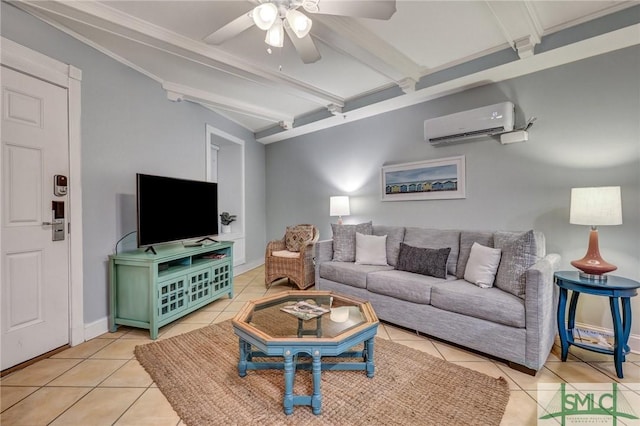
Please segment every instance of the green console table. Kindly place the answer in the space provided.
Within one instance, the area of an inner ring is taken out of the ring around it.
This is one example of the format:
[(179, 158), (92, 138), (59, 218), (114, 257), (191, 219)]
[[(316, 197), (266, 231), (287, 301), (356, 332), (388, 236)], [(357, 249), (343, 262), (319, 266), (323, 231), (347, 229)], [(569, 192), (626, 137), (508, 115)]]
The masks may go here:
[(195, 247), (186, 247), (180, 244), (155, 247), (156, 254), (141, 249), (110, 256), (110, 307), (109, 326), (111, 332), (115, 332), (119, 324), (151, 330), (150, 335), (153, 340), (157, 338), (159, 328), (225, 295), (233, 298), (233, 242), (217, 242)]

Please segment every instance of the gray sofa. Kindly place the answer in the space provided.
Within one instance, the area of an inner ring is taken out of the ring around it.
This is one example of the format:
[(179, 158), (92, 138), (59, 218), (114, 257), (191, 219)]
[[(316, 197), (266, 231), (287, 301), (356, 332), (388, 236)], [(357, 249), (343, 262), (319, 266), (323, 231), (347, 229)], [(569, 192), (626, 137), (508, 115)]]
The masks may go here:
[[(526, 233), (447, 230), (391, 226), (374, 226), (369, 223), (357, 225), (334, 225), (334, 240), (319, 241), (315, 247), (315, 289), (334, 291), (369, 300), (381, 320), (404, 327), (478, 351), (507, 361), (511, 367), (534, 375), (544, 364), (551, 350), (556, 332), (556, 314), (558, 290), (553, 281), (553, 274), (558, 268), (560, 257), (556, 254), (546, 254), (544, 234), (530, 230)], [(401, 243), (414, 247), (433, 249), (451, 248), (446, 263), (446, 279), (396, 269)], [(487, 289), (464, 280), (466, 266), (474, 241), (486, 247), (497, 247), (501, 249), (501, 256), (494, 286)], [(353, 261), (345, 261), (344, 253), (355, 252), (355, 230), (361, 233), (386, 237), (386, 265), (359, 264)]]

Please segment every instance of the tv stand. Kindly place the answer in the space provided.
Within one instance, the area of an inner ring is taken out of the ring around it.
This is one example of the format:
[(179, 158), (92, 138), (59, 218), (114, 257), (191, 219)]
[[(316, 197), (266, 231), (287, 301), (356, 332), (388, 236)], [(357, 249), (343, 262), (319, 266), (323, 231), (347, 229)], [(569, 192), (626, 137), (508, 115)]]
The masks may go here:
[(211, 238), (209, 237), (205, 237), (201, 239), (196, 241), (196, 243), (202, 243), (206, 241), (210, 241), (214, 243), (218, 243), (220, 241)]
[(233, 297), (233, 242), (219, 242), (219, 243), (190, 248), (179, 244), (168, 246), (159, 246), (153, 250), (154, 256), (147, 254), (149, 249), (126, 252), (110, 256), (110, 304), (109, 327), (111, 332), (115, 332), (120, 324), (149, 330), (152, 340), (157, 338), (159, 328), (224, 296)]
[(144, 251), (145, 253), (150, 251), (151, 252), (155, 255), (157, 255), (157, 253), (153, 246), (148, 246)]

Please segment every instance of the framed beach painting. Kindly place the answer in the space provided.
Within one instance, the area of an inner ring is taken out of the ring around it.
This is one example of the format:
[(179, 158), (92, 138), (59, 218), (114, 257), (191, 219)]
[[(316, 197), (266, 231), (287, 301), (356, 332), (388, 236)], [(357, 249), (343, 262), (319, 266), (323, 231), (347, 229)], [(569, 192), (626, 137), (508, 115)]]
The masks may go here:
[(437, 199), (460, 199), (465, 198), (465, 156), (452, 157), (393, 165), (383, 166), (381, 175), (382, 181), (382, 201), (432, 200)]

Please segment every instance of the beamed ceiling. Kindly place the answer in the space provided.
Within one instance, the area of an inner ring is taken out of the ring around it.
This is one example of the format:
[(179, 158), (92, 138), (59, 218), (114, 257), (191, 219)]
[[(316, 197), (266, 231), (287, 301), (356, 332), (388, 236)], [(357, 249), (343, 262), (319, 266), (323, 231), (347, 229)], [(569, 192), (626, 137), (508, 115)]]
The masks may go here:
[[(397, 0), (395, 13), (387, 20), (303, 12), (312, 19), (311, 37), (322, 58), (313, 63), (304, 64), (287, 36), (283, 48), (268, 48), (264, 41), (265, 31), (253, 26), (217, 45), (207, 43), (204, 39), (228, 23), (252, 10), (259, 1), (152, 1), (25, 1), (10, 1), (10, 3), (154, 79), (163, 87), (169, 100), (195, 102), (213, 110), (254, 132), (259, 142), (270, 143), (414, 104), (480, 85), (507, 79), (640, 43), (640, 1), (419, 1)], [(377, 0), (367, 1), (341, 0), (360, 14), (376, 7)], [(328, 0), (319, 0), (320, 11)]]

